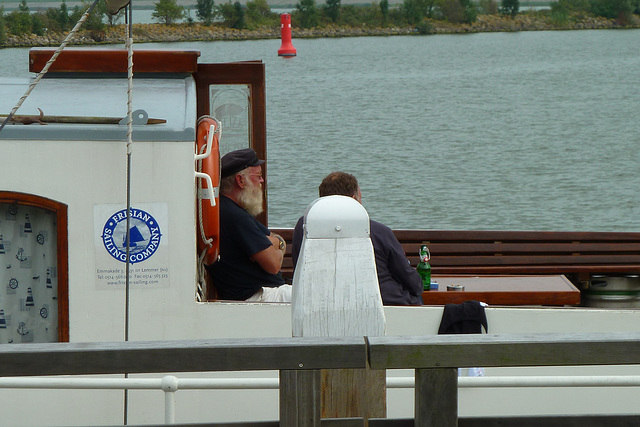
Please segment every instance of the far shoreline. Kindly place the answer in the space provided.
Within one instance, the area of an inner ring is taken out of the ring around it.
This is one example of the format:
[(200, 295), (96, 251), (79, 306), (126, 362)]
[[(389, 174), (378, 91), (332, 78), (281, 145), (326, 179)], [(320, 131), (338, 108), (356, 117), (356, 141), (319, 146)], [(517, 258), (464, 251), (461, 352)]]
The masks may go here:
[[(561, 25), (554, 25), (549, 19), (533, 14), (520, 14), (513, 18), (495, 15), (480, 15), (473, 24), (451, 24), (444, 21), (426, 20), (429, 26), (428, 33), (420, 32), (414, 27), (356, 27), (330, 26), (322, 28), (303, 29), (292, 28), (292, 38), (325, 38), (377, 36), (457, 34), (491, 32), (547, 31), (598, 29), (640, 29), (640, 19), (636, 15), (629, 25), (620, 25), (615, 20), (598, 17), (587, 17)], [(280, 38), (280, 28), (263, 28), (255, 30), (239, 30), (212, 25), (208, 26), (197, 24), (180, 23), (171, 25), (159, 24), (133, 24), (134, 43), (155, 43), (201, 41), (252, 40)], [(126, 35), (126, 25), (120, 24), (101, 31), (81, 30), (68, 45), (83, 46), (113, 44), (123, 43)], [(31, 35), (16, 36), (8, 34), (5, 42), (0, 48), (50, 46), (59, 46), (68, 33), (52, 33), (41, 36)]]

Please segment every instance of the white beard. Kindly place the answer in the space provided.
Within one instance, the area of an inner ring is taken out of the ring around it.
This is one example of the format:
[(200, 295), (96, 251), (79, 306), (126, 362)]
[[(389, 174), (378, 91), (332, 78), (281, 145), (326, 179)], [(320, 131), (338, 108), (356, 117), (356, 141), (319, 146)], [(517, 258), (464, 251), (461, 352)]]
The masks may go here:
[(242, 192), (238, 196), (239, 204), (253, 216), (256, 216), (263, 212), (263, 194), (261, 186), (257, 185), (250, 181), (248, 181), (252, 183), (244, 188)]

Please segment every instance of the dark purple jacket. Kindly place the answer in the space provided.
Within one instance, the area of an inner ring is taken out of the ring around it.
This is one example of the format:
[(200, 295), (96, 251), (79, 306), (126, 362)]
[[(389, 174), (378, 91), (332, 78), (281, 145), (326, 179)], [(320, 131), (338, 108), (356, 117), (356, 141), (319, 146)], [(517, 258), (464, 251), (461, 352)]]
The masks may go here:
[[(376, 221), (370, 220), (370, 235), (375, 254), (376, 266), (381, 295), (384, 305), (423, 305), (422, 296), (423, 287), (421, 279), (417, 272), (409, 263), (400, 244), (389, 227)], [(294, 230), (292, 246), (292, 257), (294, 268), (297, 263), (303, 236), (303, 216), (298, 221)]]

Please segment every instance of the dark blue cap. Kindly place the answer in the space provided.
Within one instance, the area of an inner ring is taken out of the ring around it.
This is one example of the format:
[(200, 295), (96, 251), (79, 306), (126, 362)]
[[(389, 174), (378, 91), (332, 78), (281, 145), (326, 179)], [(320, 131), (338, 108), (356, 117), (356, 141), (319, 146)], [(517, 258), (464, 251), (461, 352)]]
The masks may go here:
[(266, 161), (258, 159), (257, 155), (254, 149), (250, 148), (246, 148), (230, 152), (224, 155), (221, 160), (221, 174), (222, 178), (233, 175), (243, 170), (248, 167), (261, 165)]

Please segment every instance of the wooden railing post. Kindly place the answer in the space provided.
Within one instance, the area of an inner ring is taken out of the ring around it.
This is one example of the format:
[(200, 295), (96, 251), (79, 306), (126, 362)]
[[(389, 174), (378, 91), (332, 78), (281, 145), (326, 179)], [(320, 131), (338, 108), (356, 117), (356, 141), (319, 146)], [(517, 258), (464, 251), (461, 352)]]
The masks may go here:
[(457, 388), (458, 368), (431, 368), (427, 369), (415, 369), (415, 427), (457, 427), (457, 412), (458, 392)]
[(280, 370), (280, 427), (319, 427), (321, 422), (320, 375), (320, 370), (302, 370), (298, 371), (290, 370)]
[[(370, 226), (368, 214), (362, 205), (352, 198), (343, 196), (328, 196), (317, 199), (308, 207), (305, 217), (303, 241), (293, 280), (292, 313), (293, 337), (360, 337), (385, 335), (386, 324), (377, 276), (373, 248), (369, 234)], [(332, 369), (322, 371), (321, 388), (322, 418), (342, 418), (363, 417), (367, 426), (369, 418), (386, 418), (386, 370), (354, 369)]]

